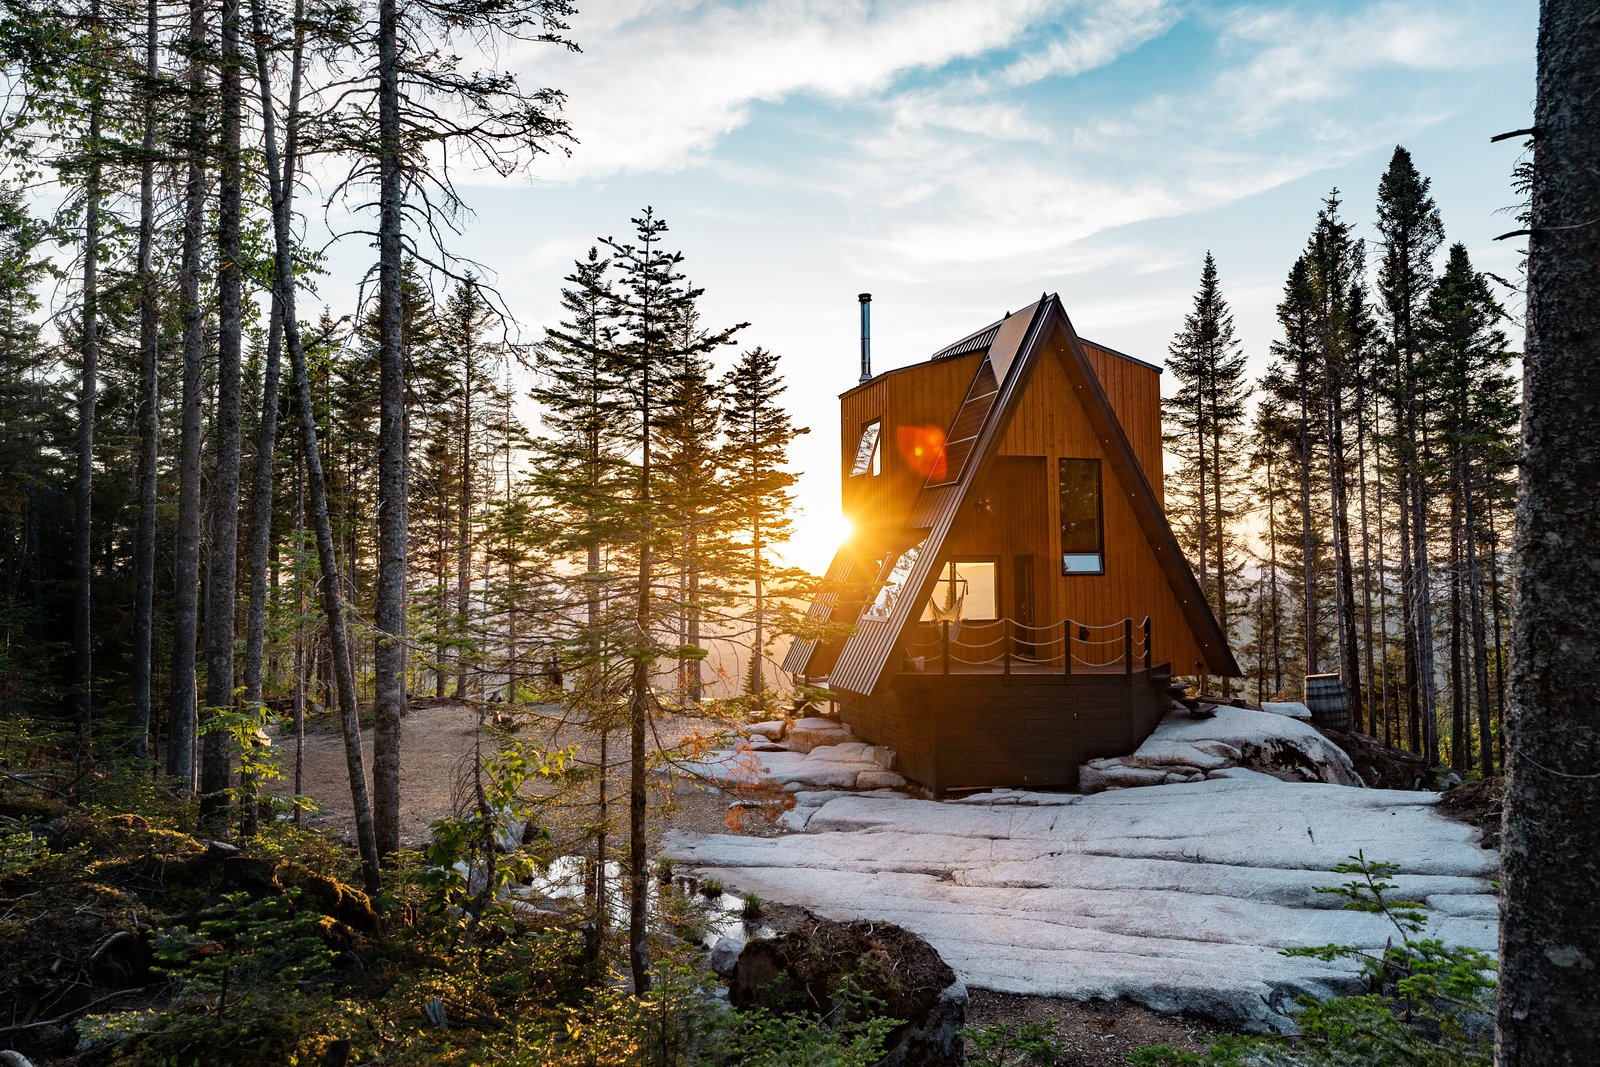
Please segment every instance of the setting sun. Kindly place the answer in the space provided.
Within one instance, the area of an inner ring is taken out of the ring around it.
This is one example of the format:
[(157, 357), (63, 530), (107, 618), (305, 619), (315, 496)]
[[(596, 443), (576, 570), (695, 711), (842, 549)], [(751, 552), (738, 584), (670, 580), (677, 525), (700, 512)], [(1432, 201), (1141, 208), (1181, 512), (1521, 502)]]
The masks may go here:
[(820, 575), (825, 571), (834, 553), (852, 536), (853, 528), (850, 522), (834, 505), (807, 509), (796, 522), (792, 536), (779, 550), (787, 564), (800, 567)]

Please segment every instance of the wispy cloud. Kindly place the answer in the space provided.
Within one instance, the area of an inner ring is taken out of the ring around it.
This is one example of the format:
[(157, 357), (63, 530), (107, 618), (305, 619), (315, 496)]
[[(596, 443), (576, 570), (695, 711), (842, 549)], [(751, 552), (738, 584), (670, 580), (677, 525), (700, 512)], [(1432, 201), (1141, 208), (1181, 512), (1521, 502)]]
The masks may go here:
[(756, 105), (780, 103), (802, 93), (837, 102), (874, 96), (908, 72), (937, 70), (946, 64), (1012, 45), (1027, 28), (1076, 5), (1070, 0), (901, 0), (870, 4), (856, 0), (763, 0), (747, 4), (631, 1), (626, 14), (603, 13), (599, 22), (580, 27), (585, 53), (568, 57), (528, 56), (544, 82), (560, 85), (569, 95), (568, 115), (584, 144), (558, 173), (563, 178), (592, 178), (614, 173), (677, 169), (694, 163), (722, 137), (746, 123)]

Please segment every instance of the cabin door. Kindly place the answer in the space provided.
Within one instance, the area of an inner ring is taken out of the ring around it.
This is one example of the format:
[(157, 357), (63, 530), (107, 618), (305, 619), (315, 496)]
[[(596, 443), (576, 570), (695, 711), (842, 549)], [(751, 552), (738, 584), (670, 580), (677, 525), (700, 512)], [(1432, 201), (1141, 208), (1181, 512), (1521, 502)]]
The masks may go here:
[(1015, 623), (1015, 653), (1018, 657), (1031, 659), (1036, 656), (1036, 640), (1039, 634), (1031, 628), (1036, 626), (1034, 603), (1034, 556), (1030, 554), (1013, 556), (1013, 616)]

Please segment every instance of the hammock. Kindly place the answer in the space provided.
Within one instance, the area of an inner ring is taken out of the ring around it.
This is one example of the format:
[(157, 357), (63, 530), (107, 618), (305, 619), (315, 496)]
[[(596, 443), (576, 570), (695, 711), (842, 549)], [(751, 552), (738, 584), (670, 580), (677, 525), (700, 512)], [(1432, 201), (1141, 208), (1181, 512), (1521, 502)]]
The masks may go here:
[(964, 591), (948, 605), (941, 608), (935, 600), (929, 600), (928, 609), (932, 617), (931, 621), (936, 624), (946, 623), (950, 624), (949, 636), (952, 641), (959, 639), (961, 624), (961, 614), (965, 595)]

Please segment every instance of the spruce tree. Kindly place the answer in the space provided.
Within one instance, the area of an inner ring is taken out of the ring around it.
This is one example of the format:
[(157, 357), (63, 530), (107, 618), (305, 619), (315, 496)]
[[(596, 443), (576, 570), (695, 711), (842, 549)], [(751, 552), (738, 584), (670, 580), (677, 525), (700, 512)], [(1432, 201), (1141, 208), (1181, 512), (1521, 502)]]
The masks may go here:
[(673, 331), (672, 369), (667, 381), (661, 430), (662, 512), (668, 531), (663, 543), (663, 563), (676, 574), (677, 593), (678, 691), (691, 704), (699, 704), (703, 695), (704, 632), (709, 615), (722, 605), (728, 574), (725, 513), (725, 492), (717, 447), (722, 428), (718, 389), (710, 380), (710, 363), (698, 349), (699, 333), (695, 311), (691, 306)]
[(629, 760), (630, 862), (629, 959), (635, 993), (647, 991), (650, 985), (646, 947), (646, 908), (648, 897), (646, 735), (653, 696), (651, 682), (653, 664), (666, 651), (659, 640), (665, 605), (658, 596), (656, 563), (665, 533), (658, 512), (662, 489), (656, 454), (668, 387), (677, 360), (696, 352), (708, 352), (729, 341), (739, 326), (703, 333), (690, 352), (675, 344), (674, 328), (681, 323), (703, 291), (685, 285), (679, 267), (683, 255), (663, 248), (667, 224), (649, 208), (632, 220), (635, 229), (633, 241), (605, 240), (620, 276), (615, 305), (624, 340), (617, 348), (617, 373), (627, 405), (630, 456), (635, 457), (626, 516), (634, 552), (635, 582), (632, 593), (634, 631), (628, 689), (630, 747)]
[(1429, 484), (1425, 454), (1426, 414), (1422, 405), (1423, 316), (1433, 276), (1432, 260), (1444, 237), (1443, 225), (1427, 179), (1418, 172), (1408, 151), (1397, 146), (1379, 186), (1377, 205), (1380, 256), (1376, 280), (1384, 332), (1384, 396), (1390, 411), (1389, 435), (1384, 442), (1395, 466), (1400, 540), (1401, 602), (1407, 670), (1406, 703), (1414, 740), (1431, 764), (1437, 757), (1435, 738), (1434, 637), (1429, 549)]
[[(1169, 348), (1167, 368), (1178, 384), (1174, 394), (1162, 401), (1167, 427), (1166, 442), (1178, 459), (1178, 467), (1167, 480), (1175, 512), (1193, 517), (1191, 522), (1180, 525), (1192, 564), (1224, 634), (1231, 640), (1239, 597), (1234, 586), (1242, 566), (1237, 524), (1243, 513), (1241, 490), (1242, 472), (1235, 459), (1245, 419), (1248, 385), (1245, 375), (1245, 359), (1235, 335), (1232, 314), (1221, 291), (1214, 257), (1207, 251), (1193, 308)], [(1230, 693), (1231, 679), (1222, 679), (1223, 695)]]
[(618, 575), (607, 562), (618, 562), (628, 527), (621, 507), (628, 491), (628, 412), (620, 381), (614, 296), (608, 277), (610, 262), (592, 245), (585, 258), (576, 261), (561, 293), (562, 318), (536, 350), (537, 379), (530, 396), (539, 403), (543, 431), (533, 442), (530, 480), (543, 504), (547, 545), (558, 557), (575, 558), (574, 565), (556, 572), (573, 607), (560, 631), (570, 635), (561, 646), (563, 674), (571, 680), (559, 695), (567, 713), (594, 733), (598, 753), (590, 775), (595, 783), (594, 815), (583, 821), (592, 829), (597, 884), (595, 922), (603, 925), (607, 918), (606, 865), (610, 857), (611, 807), (607, 776), (612, 763), (611, 738), (626, 721), (626, 678), (616, 669), (617, 651), (625, 638), (619, 608), (624, 598)]
[(1424, 324), (1429, 379), (1434, 387), (1431, 405), (1437, 413), (1438, 446), (1445, 458), (1453, 507), (1457, 559), (1453, 561), (1453, 600), (1460, 603), (1462, 616), (1455, 641), (1462, 654), (1470, 643), (1470, 670), (1465, 654), (1458, 656), (1460, 671), (1451, 702), (1460, 710), (1453, 728), (1453, 766), (1464, 771), (1469, 763), (1466, 678), (1471, 675), (1471, 698), (1478, 731), (1478, 764), (1485, 777), (1493, 773), (1484, 565), (1479, 554), (1488, 539), (1486, 515), (1497, 473), (1495, 469), (1516, 429), (1516, 391), (1504, 334), (1497, 325), (1503, 315), (1483, 276), (1474, 270), (1464, 245), (1451, 245), (1444, 270), (1429, 296)]
[(793, 487), (798, 477), (787, 469), (788, 447), (795, 438), (810, 431), (796, 426), (780, 399), (786, 390), (776, 354), (758, 347), (745, 351), (724, 379), (726, 438), (724, 464), (727, 470), (728, 509), (746, 560), (739, 576), (752, 595), (752, 607), (748, 613), (750, 668), (746, 691), (760, 708), (765, 706), (765, 666), (768, 647), (775, 631), (774, 598), (768, 593), (773, 574), (771, 548), (787, 539), (792, 531)]
[(1338, 191), (1334, 190), (1325, 200), (1304, 254), (1312, 310), (1311, 333), (1317, 357), (1316, 373), (1321, 411), (1323, 456), (1326, 477), (1333, 572), (1335, 627), (1338, 670), (1351, 706), (1353, 723), (1359, 730), (1364, 724), (1361, 702), (1361, 674), (1354, 608), (1354, 576), (1349, 517), (1349, 443), (1346, 429), (1350, 384), (1359, 374), (1370, 334), (1363, 280), (1364, 254), (1362, 243), (1353, 238), (1351, 226), (1340, 217)]

